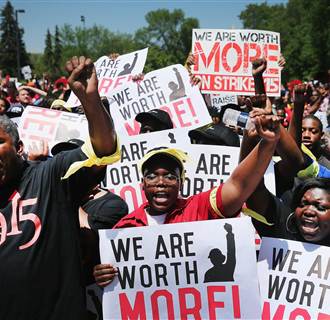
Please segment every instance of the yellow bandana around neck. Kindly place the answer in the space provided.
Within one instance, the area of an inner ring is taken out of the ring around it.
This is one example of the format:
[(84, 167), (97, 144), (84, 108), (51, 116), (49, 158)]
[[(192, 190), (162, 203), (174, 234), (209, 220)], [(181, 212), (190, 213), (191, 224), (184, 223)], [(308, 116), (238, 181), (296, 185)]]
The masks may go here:
[(100, 158), (96, 156), (89, 138), (85, 141), (84, 145), (81, 148), (82, 152), (87, 156), (87, 160), (77, 161), (71, 164), (65, 175), (60, 179), (63, 180), (68, 178), (75, 173), (80, 169), (84, 167), (91, 167), (94, 165), (99, 166), (111, 164), (116, 162), (120, 160), (121, 156), (121, 150), (119, 141), (117, 136), (117, 143), (116, 141), (117, 147), (115, 153), (111, 155)]

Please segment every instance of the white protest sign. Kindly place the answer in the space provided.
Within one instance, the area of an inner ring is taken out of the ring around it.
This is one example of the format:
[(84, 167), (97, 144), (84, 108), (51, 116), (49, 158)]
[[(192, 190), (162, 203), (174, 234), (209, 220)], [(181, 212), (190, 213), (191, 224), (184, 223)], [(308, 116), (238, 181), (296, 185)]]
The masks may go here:
[(174, 65), (159, 70), (153, 71), (145, 75), (142, 81), (135, 83), (130, 83), (113, 92), (110, 98), (110, 109), (113, 119), (117, 126), (116, 128), (119, 133), (127, 136), (138, 135), (140, 128), (140, 124), (135, 121), (135, 117), (138, 113), (145, 112), (158, 108), (168, 112), (172, 120), (174, 128), (195, 128), (206, 124), (211, 121), (208, 111), (202, 96), (197, 86), (192, 86), (190, 82), (188, 71), (181, 65)]
[(18, 130), (21, 138), (24, 143), (26, 150), (35, 143), (42, 141), (46, 141), (50, 148), (57, 143), (69, 140), (74, 138), (79, 139), (84, 141), (88, 136), (88, 125), (86, 117), (82, 115), (43, 108), (38, 107), (28, 106), (24, 111), (21, 117)]
[(192, 45), (196, 63), (193, 67), (193, 73), (200, 76), (202, 83), (202, 91), (205, 93), (229, 93), (243, 95), (254, 95), (254, 81), (252, 75), (252, 66), (251, 61), (264, 57), (267, 59), (267, 69), (263, 75), (267, 96), (280, 96), (281, 78), (281, 72), (278, 63), (280, 52), (280, 34), (275, 32), (256, 30), (234, 30), (212, 29), (193, 29), (193, 41)]
[(221, 110), (221, 107), (228, 104), (238, 104), (238, 102), (237, 95), (228, 94), (224, 94), (223, 93), (219, 94), (211, 94), (211, 101), (212, 107), (216, 107), (217, 109)]
[(278, 320), (289, 319), (295, 319), (308, 320), (312, 319), (323, 320), (330, 319), (330, 248), (307, 243), (278, 239), (269, 238), (263, 237), (259, 257), (258, 268), (261, 296), (263, 304), (262, 319), (274, 319)]
[(21, 72), (23, 75), (25, 80), (30, 80), (32, 77), (32, 71), (30, 65), (27, 65), (21, 68)]
[[(177, 148), (187, 152), (190, 159), (192, 159), (185, 164), (186, 176), (185, 182), (182, 186), (181, 195), (187, 197), (210, 189), (218, 185), (227, 180), (238, 164), (239, 154), (239, 148), (235, 147), (190, 144), (187, 131), (180, 129), (149, 133), (131, 137), (130, 140), (122, 142), (122, 148), (121, 161), (108, 166), (105, 184), (104, 186), (123, 198), (128, 204), (130, 212), (139, 207), (145, 201), (146, 201), (141, 181), (142, 176), (138, 165), (141, 158), (150, 150), (157, 147), (164, 147)], [(265, 175), (265, 182), (267, 187), (271, 192), (275, 193), (275, 183), (273, 166), (271, 164)]]
[[(146, 48), (141, 50), (119, 56), (117, 59), (113, 60), (106, 56), (102, 56), (94, 63), (98, 80), (98, 88), (100, 96), (104, 96), (108, 97), (111, 92), (115, 89), (132, 80), (132, 76), (138, 74), (142, 72), (147, 58), (148, 48)], [(77, 106), (81, 104), (76, 95), (72, 92), (67, 102), (69, 106), (73, 107)]]
[(105, 320), (112, 319), (260, 319), (260, 302), (254, 244), (254, 231), (250, 218), (237, 218), (174, 224), (146, 227), (99, 231), (100, 237), (100, 250), (102, 263), (111, 263), (118, 268), (118, 275), (110, 285), (106, 287), (103, 297), (103, 316)]

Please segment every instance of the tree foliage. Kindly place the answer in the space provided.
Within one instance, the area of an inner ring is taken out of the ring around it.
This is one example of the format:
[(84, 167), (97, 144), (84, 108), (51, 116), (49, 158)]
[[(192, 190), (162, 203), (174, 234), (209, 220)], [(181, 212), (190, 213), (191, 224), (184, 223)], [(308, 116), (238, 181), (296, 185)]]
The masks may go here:
[(330, 13), (330, 5), (329, 0), (289, 0), (286, 5), (281, 4), (269, 5), (267, 3), (257, 4), (249, 4), (243, 12), (239, 16), (243, 23), (244, 28), (250, 28), (280, 32), (281, 36), (281, 50), (287, 61), (284, 75), (287, 80), (297, 78), (303, 79), (322, 78), (326, 76), (327, 70), (330, 66), (330, 21), (329, 17)]
[(15, 18), (14, 9), (10, 2), (8, 0), (1, 12), (0, 35), (1, 33), (0, 42), (0, 68), (5, 74), (9, 74), (12, 76), (17, 75), (17, 42), (19, 46), (20, 58), (20, 66), (29, 65), (29, 57), (25, 49), (25, 45), (22, 38), (24, 31), (22, 28), (18, 28), (17, 22)]
[(117, 52), (121, 54), (129, 52), (137, 48), (131, 35), (122, 33), (114, 33), (103, 27), (95, 25), (90, 28), (72, 27), (71, 25), (65, 24), (60, 30), (62, 45), (62, 61), (63, 63), (73, 55), (87, 55), (95, 60), (103, 55), (107, 55), (112, 52)]
[(60, 33), (58, 26), (56, 25), (55, 29), (54, 42), (54, 48), (53, 52), (54, 62), (54, 69), (56, 73), (60, 73), (61, 69), (62, 57), (62, 45)]
[(183, 64), (191, 49), (192, 31), (193, 28), (198, 28), (199, 24), (198, 20), (194, 18), (185, 18), (184, 12), (180, 9), (176, 9), (171, 12), (166, 9), (159, 9), (159, 10), (148, 12), (145, 18), (148, 24), (147, 26), (138, 30), (135, 34), (135, 40), (138, 46), (143, 47), (149, 46), (150, 50), (147, 61), (146, 70), (164, 67), (170, 64), (181, 63)]
[(54, 58), (52, 40), (52, 36), (48, 28), (45, 41), (45, 47), (43, 56), (43, 60), (46, 71), (52, 73), (54, 72)]

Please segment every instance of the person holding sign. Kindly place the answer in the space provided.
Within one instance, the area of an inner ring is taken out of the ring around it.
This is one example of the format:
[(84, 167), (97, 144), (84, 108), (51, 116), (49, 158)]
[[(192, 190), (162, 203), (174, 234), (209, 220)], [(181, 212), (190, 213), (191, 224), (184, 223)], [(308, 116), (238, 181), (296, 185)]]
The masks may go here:
[[(256, 189), (247, 200), (247, 207), (265, 218), (263, 222), (254, 218), (253, 223), (260, 236), (268, 236), (301, 241), (305, 241), (330, 246), (330, 181), (314, 179), (307, 180), (298, 186), (294, 191), (291, 206), (285, 205), (283, 201), (270, 193), (264, 185), (264, 179), (261, 179), (260, 183)], [(282, 159), (278, 164), (278, 170), (287, 177), (290, 177), (296, 173), (304, 163), (304, 158), (301, 151), (291, 136), (287, 132), (281, 125), (279, 142), (277, 145), (277, 150)], [(259, 139), (255, 130), (245, 131), (242, 143), (240, 159), (244, 159), (255, 145)], [(253, 74), (256, 84), (256, 94), (263, 94), (264, 90), (262, 82), (262, 74), (266, 68), (266, 61), (255, 61), (253, 64)], [(299, 102), (303, 102), (303, 92), (302, 88), (295, 88), (295, 108)], [(251, 117), (270, 112), (267, 108), (252, 108), (254, 109), (250, 114)]]
[[(143, 187), (147, 201), (131, 213), (120, 220), (114, 228), (120, 228), (146, 226), (156, 224), (162, 224), (197, 221), (233, 217), (237, 215), (245, 201), (255, 189), (263, 175), (270, 161), (278, 140), (278, 133), (279, 119), (275, 116), (263, 116), (255, 118), (254, 122), (257, 131), (262, 139), (259, 143), (243, 162), (239, 164), (226, 182), (219, 186), (212, 189), (184, 199), (179, 196), (180, 189), (184, 181), (184, 164), (188, 157), (183, 151), (172, 148), (159, 148), (149, 151), (141, 161), (141, 170), (143, 177)], [(101, 286), (106, 286), (113, 280), (117, 271), (115, 267), (109, 264), (99, 264), (94, 269), (94, 276), (97, 283)]]
[[(102, 105), (98, 90), (98, 83), (94, 66), (91, 60), (84, 57), (73, 57), (65, 66), (70, 75), (68, 81), (71, 88), (82, 103), (89, 125), (90, 139), (80, 148), (58, 154), (52, 159), (38, 163), (27, 162), (22, 159), (23, 144), (19, 137), (15, 124), (5, 116), (0, 116), (0, 258), (0, 284), (2, 289), (0, 295), (1, 304), (0, 319), (14, 320), (23, 319), (29, 320), (60, 319), (85, 319), (85, 307), (80, 264), (78, 207), (81, 199), (91, 187), (103, 179), (106, 164), (119, 160), (120, 152), (112, 120)], [(51, 117), (47, 109), (41, 109), (45, 114)], [(40, 126), (48, 124), (41, 122)]]

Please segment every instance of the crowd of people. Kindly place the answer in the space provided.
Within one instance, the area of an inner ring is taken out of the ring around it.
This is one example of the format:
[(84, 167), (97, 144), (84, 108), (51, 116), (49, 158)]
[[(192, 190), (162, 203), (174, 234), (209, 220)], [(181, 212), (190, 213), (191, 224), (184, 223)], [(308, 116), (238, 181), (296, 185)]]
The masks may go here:
[[(307, 82), (295, 81), (283, 86), (280, 98), (267, 97), (263, 77), (268, 62), (263, 58), (253, 62), (252, 71), (255, 83), (255, 97), (239, 96), (237, 105), (229, 104), (219, 109), (213, 107), (209, 95), (203, 95), (210, 114), (210, 124), (188, 132), (192, 143), (240, 147), (240, 162), (225, 183), (185, 199), (179, 195), (185, 180), (186, 153), (175, 148), (160, 147), (148, 151), (141, 162), (141, 175), (146, 201), (130, 214), (125, 200), (99, 186), (105, 174), (106, 166), (120, 160), (120, 138), (116, 133), (108, 103), (98, 92), (98, 81), (93, 61), (84, 57), (74, 57), (65, 65), (69, 76), (60, 78), (54, 82), (34, 80), (18, 86), (8, 78), (2, 79), (0, 101), (0, 275), (1, 293), (0, 319), (87, 319), (84, 288), (94, 281), (101, 287), (107, 286), (119, 274), (114, 264), (100, 263), (97, 242), (97, 230), (145, 226), (236, 217), (245, 205), (258, 214), (251, 217), (259, 235), (309, 242), (330, 247), (330, 85), (315, 80)], [(86, 115), (89, 127), (89, 139), (85, 142), (78, 140), (65, 141), (51, 149), (51, 158), (47, 146), (43, 145), (40, 150), (25, 150), (16, 125), (10, 118), (20, 118), (28, 105)], [(135, 120), (140, 123), (140, 134), (172, 129), (173, 124), (169, 115), (164, 110), (156, 109), (136, 115)], [(247, 130), (224, 123), (223, 116), (226, 109), (248, 112), (254, 126)], [(269, 193), (264, 183), (264, 173), (273, 158), (275, 162), (276, 194)], [(72, 90), (79, 99), (82, 106), (70, 107), (66, 102)], [(191, 54), (186, 63), (189, 72), (194, 60)], [(199, 81), (191, 74), (192, 81), (197, 85)], [(262, 216), (269, 223), (265, 224), (257, 216)], [(72, 165), (79, 168), (73, 173)]]

